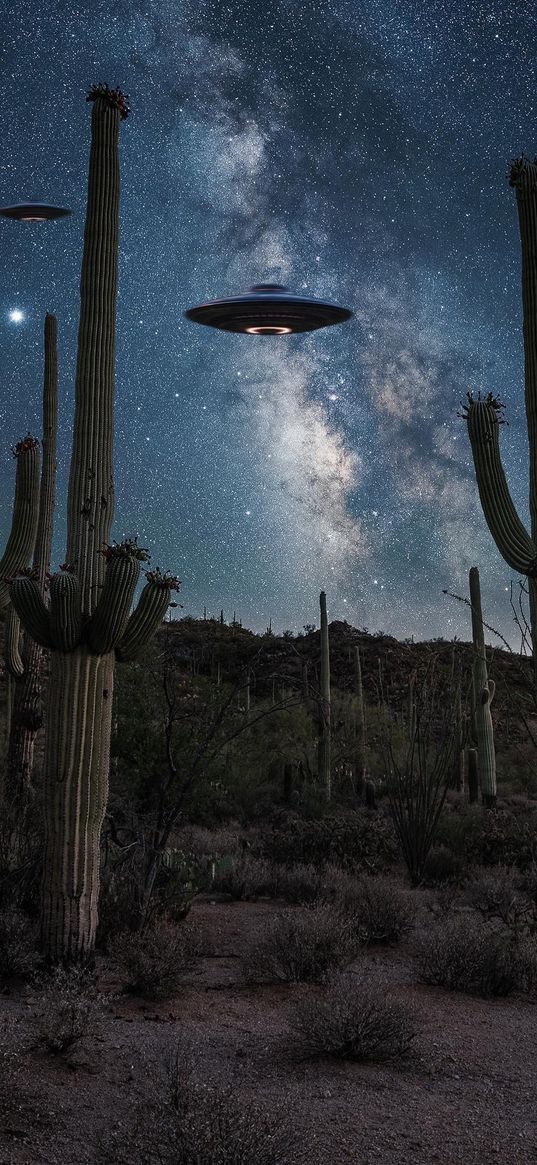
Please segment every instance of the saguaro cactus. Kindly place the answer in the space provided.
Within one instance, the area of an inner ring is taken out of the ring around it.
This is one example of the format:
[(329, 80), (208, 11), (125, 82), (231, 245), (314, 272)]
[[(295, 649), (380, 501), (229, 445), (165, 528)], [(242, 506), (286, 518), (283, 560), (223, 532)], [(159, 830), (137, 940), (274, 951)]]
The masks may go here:
[(515, 188), (522, 250), (522, 285), (525, 374), (525, 403), (528, 431), (529, 457), (529, 501), (531, 533), (527, 531), (517, 513), (509, 491), (499, 452), (499, 426), (503, 421), (502, 415), (503, 405), (489, 392), (483, 399), (468, 393), (462, 414), (467, 422), (479, 492), (485, 518), (498, 548), (508, 565), (528, 578), (530, 624), (533, 648), (534, 680), (537, 689), (537, 158), (533, 163), (521, 156), (511, 164), (509, 179), (510, 185)]
[[(42, 700), (42, 680), (43, 648), (27, 635), (23, 636), (22, 653), (19, 649), (20, 623), (14, 608), (10, 605), (7, 616), (5, 653), (7, 669), (14, 682), (13, 710), (10, 724), (7, 764), (7, 786), (10, 797), (17, 800), (28, 792), (31, 784), (36, 736), (43, 723)], [(39, 515), (33, 560), (33, 571), (42, 595), (45, 595), (45, 579), (49, 571), (55, 498), (57, 417), (57, 321), (55, 315), (46, 313), (44, 330), (43, 436), (42, 440), (43, 454), (39, 501)]]
[(49, 610), (35, 580), (24, 576), (13, 581), (10, 595), (24, 626), (37, 642), (52, 649), (44, 767), (45, 843), (41, 928), (43, 949), (50, 961), (77, 961), (91, 957), (95, 941), (99, 885), (99, 841), (107, 799), (114, 668), (115, 658), (131, 659), (146, 643), (161, 620), (179, 580), (158, 570), (149, 572), (136, 610), (129, 614), (141, 564), (148, 556), (134, 539), (111, 545), (109, 541), (113, 510), (112, 454), (119, 191), (118, 131), (120, 119), (129, 113), (121, 92), (99, 84), (87, 96), (94, 103), (81, 286), (73, 443), (68, 496), (67, 563), (51, 580)]
[(491, 713), (491, 705), (495, 689), (494, 681), (488, 679), (482, 615), (479, 573), (477, 567), (471, 567), (469, 574), (473, 642), (474, 646), (473, 677), (473, 693), (479, 781), (484, 805), (490, 808), (496, 804), (496, 766), (493, 727)]
[(329, 640), (326, 599), (326, 592), (320, 592), (320, 644), (321, 650), (320, 673), (319, 727), (320, 731), (318, 745), (318, 770), (320, 783), (327, 801), (331, 801), (331, 768), (330, 764), (331, 740), (331, 712)]
[(365, 722), (362, 675), (359, 646), (354, 647), (354, 666), (356, 705), (355, 732), (353, 744), (353, 776), (355, 792), (358, 798), (362, 797), (366, 775), (365, 744)]
[[(39, 442), (29, 435), (11, 449), (16, 459), (15, 493), (10, 534), (0, 564), (0, 610), (5, 610), (4, 656), (7, 662), (13, 656), (20, 673), (22, 665), (18, 649), (20, 627), (18, 618), (10, 602), (9, 579), (19, 571), (28, 567), (35, 540), (39, 502)], [(8, 665), (7, 680), (6, 739), (9, 739), (9, 725), (11, 721), (15, 691), (14, 674)], [(3, 796), (7, 792), (3, 771), (0, 777), (0, 790)]]
[(34, 548), (38, 518), (39, 500), (39, 467), (40, 463), (39, 442), (29, 435), (12, 449), (16, 462), (15, 494), (10, 532), (4, 553), (0, 561), (0, 611), (9, 607), (10, 601), (9, 580), (19, 571), (28, 565)]

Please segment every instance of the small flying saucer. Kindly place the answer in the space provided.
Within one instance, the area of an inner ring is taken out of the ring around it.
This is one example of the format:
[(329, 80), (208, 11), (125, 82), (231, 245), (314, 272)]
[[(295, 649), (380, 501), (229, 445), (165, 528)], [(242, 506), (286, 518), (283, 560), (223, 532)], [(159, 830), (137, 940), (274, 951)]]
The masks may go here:
[(189, 320), (226, 331), (256, 335), (282, 335), (313, 330), (348, 320), (354, 314), (349, 310), (317, 299), (291, 294), (286, 287), (275, 284), (261, 284), (253, 287), (245, 294), (213, 301), (188, 309), (184, 314)]
[(24, 222), (39, 222), (48, 221), (67, 216), (71, 213), (70, 209), (42, 203), (26, 201), (15, 205), (0, 208), (0, 216)]

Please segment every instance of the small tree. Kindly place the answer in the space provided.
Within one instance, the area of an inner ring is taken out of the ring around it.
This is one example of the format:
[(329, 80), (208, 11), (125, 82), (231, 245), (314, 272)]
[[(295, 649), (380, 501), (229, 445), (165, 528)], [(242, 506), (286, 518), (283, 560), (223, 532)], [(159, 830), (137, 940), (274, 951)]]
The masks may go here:
[(448, 698), (439, 690), (432, 663), (420, 686), (414, 686), (409, 721), (403, 731), (400, 745), (395, 745), (393, 725), (385, 705), (385, 734), (382, 744), (387, 773), (387, 793), (394, 825), (408, 870), (413, 883), (418, 884), (423, 876), (426, 859), (434, 842), (442, 809), (452, 773), (456, 746), (455, 718), (453, 714), (453, 694)]

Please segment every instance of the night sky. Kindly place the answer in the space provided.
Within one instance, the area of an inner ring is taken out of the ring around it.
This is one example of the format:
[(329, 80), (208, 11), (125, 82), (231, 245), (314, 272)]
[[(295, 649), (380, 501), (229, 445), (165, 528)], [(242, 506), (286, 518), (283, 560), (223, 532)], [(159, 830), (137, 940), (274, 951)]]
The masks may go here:
[[(465, 424), (455, 414), (466, 390), (491, 389), (508, 407), (501, 442), (508, 479), (520, 514), (527, 522), (527, 449), (523, 394), (519, 243), (514, 193), (507, 187), (507, 165), (515, 154), (537, 152), (535, 69), (537, 18), (534, 2), (447, 5), (436, 0), (302, 0), (154, 0), (80, 4), (24, 0), (2, 6), (0, 203), (36, 198), (72, 207), (71, 218), (40, 226), (0, 220), (0, 538), (4, 544), (10, 519), (14, 464), (9, 447), (29, 430), (40, 435), (43, 316), (48, 309), (58, 315), (60, 358), (59, 496), (53, 563), (64, 560), (65, 498), (70, 451), (78, 304), (91, 111), (84, 95), (91, 84), (102, 80), (129, 93), (132, 112), (120, 129), (122, 178), (120, 280), (118, 311), (114, 538), (137, 534), (157, 565), (180, 574), (185, 614), (234, 614), (255, 631), (292, 629), (318, 621), (318, 593), (327, 591), (329, 616), (400, 637), (470, 637), (468, 613), (441, 590), (466, 592), (469, 566), (480, 568), (485, 617), (518, 645), (509, 604), (511, 572), (498, 553), (482, 518)], [(237, 293), (258, 282), (278, 282), (352, 308), (352, 321), (307, 335), (265, 339), (222, 333), (185, 321), (183, 310), (206, 299)]]

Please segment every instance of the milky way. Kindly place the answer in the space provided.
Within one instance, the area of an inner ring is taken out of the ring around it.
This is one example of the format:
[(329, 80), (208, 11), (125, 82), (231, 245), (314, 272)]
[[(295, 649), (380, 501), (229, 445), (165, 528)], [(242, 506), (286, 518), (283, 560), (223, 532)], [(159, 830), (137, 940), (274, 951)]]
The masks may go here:
[[(293, 628), (316, 621), (319, 589), (327, 590), (330, 616), (402, 637), (469, 636), (466, 612), (441, 591), (465, 591), (469, 566), (480, 567), (485, 615), (516, 643), (508, 598), (511, 575), (492, 542), (481, 514), (465, 426), (455, 413), (466, 390), (491, 389), (507, 406), (508, 426), (501, 430), (504, 462), (518, 511), (527, 520), (527, 450), (524, 412), (518, 234), (514, 197), (505, 180), (510, 157), (537, 149), (533, 87), (537, 20), (533, 4), (468, 4), (455, 10), (433, 2), (242, 0), (148, 0), (144, 3), (50, 3), (39, 12), (33, 0), (3, 7), (0, 108), (3, 135), (0, 180), (1, 203), (34, 198), (71, 206), (72, 218), (39, 226), (0, 221), (0, 388), (0, 540), (7, 534), (14, 476), (9, 447), (29, 430), (39, 432), (43, 318), (46, 310), (58, 315), (60, 354), (59, 498), (53, 562), (63, 561), (81, 256), (90, 120), (84, 92), (96, 80), (120, 86), (129, 94), (133, 112), (121, 128), (122, 203), (117, 365), (115, 538), (136, 533), (161, 567), (179, 571), (185, 613), (224, 612), (256, 630)], [(354, 310), (352, 321), (317, 333), (270, 339), (213, 332), (183, 319), (186, 307), (268, 280), (332, 300)]]

